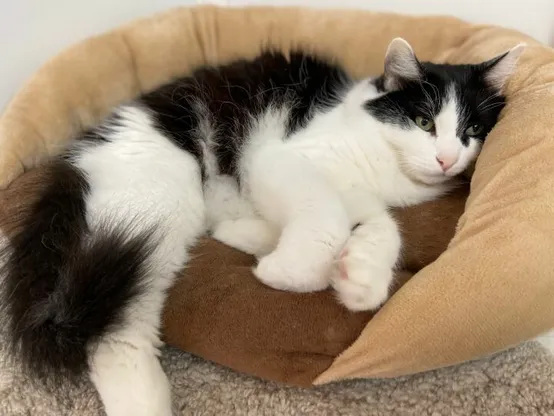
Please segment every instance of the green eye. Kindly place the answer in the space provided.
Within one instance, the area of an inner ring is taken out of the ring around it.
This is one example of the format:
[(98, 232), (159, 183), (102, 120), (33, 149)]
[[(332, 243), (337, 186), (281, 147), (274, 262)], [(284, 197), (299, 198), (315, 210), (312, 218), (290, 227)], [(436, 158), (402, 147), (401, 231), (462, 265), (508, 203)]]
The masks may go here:
[(466, 129), (465, 133), (467, 134), (465, 135), (472, 137), (481, 135), (484, 131), (484, 126), (479, 124), (474, 124)]
[(431, 120), (427, 118), (420, 116), (415, 117), (415, 122), (418, 127), (424, 131), (429, 132), (433, 130), (434, 128), (434, 122)]

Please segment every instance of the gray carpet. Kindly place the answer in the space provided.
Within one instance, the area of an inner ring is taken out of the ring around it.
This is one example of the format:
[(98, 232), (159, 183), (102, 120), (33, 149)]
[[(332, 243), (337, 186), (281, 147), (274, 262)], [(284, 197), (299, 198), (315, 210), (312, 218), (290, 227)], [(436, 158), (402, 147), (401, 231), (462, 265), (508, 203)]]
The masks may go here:
[[(424, 374), (391, 380), (360, 380), (343, 382), (311, 389), (290, 388), (242, 375), (184, 353), (168, 349), (164, 353), (163, 364), (173, 383), (176, 415), (354, 415), (413, 416), (526, 415), (554, 415), (554, 357), (538, 343), (531, 342), (489, 358)], [(0, 354), (0, 415), (11, 416), (20, 415), (55, 416), (70, 415), (89, 416), (104, 415), (95, 393), (86, 381), (80, 386), (61, 390), (52, 395), (32, 387), (13, 367), (9, 367)]]

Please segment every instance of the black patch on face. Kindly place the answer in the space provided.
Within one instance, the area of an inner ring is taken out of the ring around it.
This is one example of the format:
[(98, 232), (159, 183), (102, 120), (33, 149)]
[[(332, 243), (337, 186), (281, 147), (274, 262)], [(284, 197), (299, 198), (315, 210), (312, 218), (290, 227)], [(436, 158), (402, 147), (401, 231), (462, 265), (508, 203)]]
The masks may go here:
[[(498, 91), (492, 88), (485, 82), (482, 70), (479, 66), (471, 65), (459, 65), (437, 64), (421, 62), (422, 74), (420, 80), (404, 82), (401, 89), (389, 92), (378, 98), (367, 102), (364, 107), (382, 123), (393, 124), (402, 128), (417, 128), (415, 121), (416, 117), (420, 116), (433, 120), (440, 112), (450, 89), (454, 89), (458, 103), (459, 117), (459, 122), (456, 133), (464, 145), (468, 146), (470, 138), (466, 133), (467, 128), (473, 125), (480, 125), (484, 127), (479, 135), (473, 138), (482, 142), (496, 123), (500, 112), (505, 104), (505, 97)], [(380, 76), (372, 82), (380, 92), (385, 92), (384, 77)]]
[(265, 51), (253, 60), (239, 60), (223, 66), (201, 68), (190, 77), (182, 78), (140, 98), (140, 102), (150, 109), (158, 127), (165, 132), (183, 149), (191, 153), (201, 162), (205, 139), (199, 132), (200, 122), (207, 119), (215, 134), (211, 141), (221, 173), (237, 176), (237, 165), (245, 139), (248, 135), (252, 120), (258, 118), (271, 107), (276, 108), (286, 106), (290, 111), (285, 134), (290, 135), (306, 124), (315, 112), (337, 105), (342, 91), (349, 78), (339, 66), (305, 52), (293, 51), (288, 58), (280, 52)]

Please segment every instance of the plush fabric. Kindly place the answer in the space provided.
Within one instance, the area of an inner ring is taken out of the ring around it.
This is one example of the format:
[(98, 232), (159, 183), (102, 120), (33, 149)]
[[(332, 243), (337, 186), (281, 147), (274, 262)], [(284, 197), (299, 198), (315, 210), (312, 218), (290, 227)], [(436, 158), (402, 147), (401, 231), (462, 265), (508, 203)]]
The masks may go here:
[[(421, 59), (455, 63), (475, 62), (489, 58), (524, 40), (529, 43), (516, 72), (507, 86), (508, 103), (496, 128), (490, 133), (472, 179), (470, 195), (447, 251), (417, 263), (424, 267), (366, 324), (371, 315), (349, 314), (339, 309), (328, 294), (299, 295), (276, 293), (253, 282), (249, 268), (251, 259), (212, 242), (206, 242), (170, 296), (165, 317), (165, 337), (170, 343), (239, 370), (274, 379), (301, 384), (325, 382), (352, 377), (390, 377), (418, 372), (470, 360), (520, 342), (554, 327), (554, 267), (550, 257), (554, 249), (554, 171), (548, 166), (554, 154), (554, 51), (517, 32), (500, 28), (471, 25), (449, 17), (411, 17), (356, 11), (257, 8), (229, 9), (208, 8), (178, 9), (125, 26), (75, 46), (47, 63), (12, 101), (0, 120), (0, 181), (5, 186), (22, 173), (58, 151), (80, 129), (96, 122), (116, 103), (153, 88), (202, 64), (227, 62), (236, 57), (252, 57), (266, 43), (286, 51), (299, 44), (338, 59), (356, 76), (380, 73), (387, 43), (395, 36), (406, 37)], [(433, 207), (419, 207), (399, 215), (415, 214), (413, 235), (408, 236), (408, 245), (432, 244), (419, 233), (428, 226), (431, 239), (450, 238), (441, 219), (434, 218)], [(446, 220), (455, 221), (460, 212), (454, 209)], [(427, 247), (417, 253), (429, 256)], [(215, 259), (203, 264), (202, 257)]]
[[(485, 359), (446, 369), (390, 380), (363, 380), (345, 381), (309, 388), (290, 387), (240, 374), (172, 348), (164, 348), (161, 361), (173, 387), (174, 416), (269, 415), (306, 415), (423, 416), (427, 415), (454, 416), (482, 415), (493, 416), (545, 416), (554, 414), (554, 363), (550, 354), (537, 343), (530, 343)], [(75, 386), (67, 385), (54, 391), (47, 391), (33, 385), (10, 363), (4, 359), (4, 340), (0, 331), (0, 415), (5, 416), (105, 416), (96, 392), (87, 379)]]

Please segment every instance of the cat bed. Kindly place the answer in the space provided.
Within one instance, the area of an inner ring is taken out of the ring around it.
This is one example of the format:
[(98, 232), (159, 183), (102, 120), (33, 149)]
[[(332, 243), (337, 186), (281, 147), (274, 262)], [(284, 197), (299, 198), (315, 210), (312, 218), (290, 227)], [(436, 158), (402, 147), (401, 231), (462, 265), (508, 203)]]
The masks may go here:
[[(406, 240), (402, 268), (397, 275), (397, 293), (376, 313), (347, 313), (328, 292), (297, 294), (275, 291), (257, 282), (251, 274), (252, 258), (208, 239), (199, 244), (189, 266), (170, 294), (164, 317), (164, 338), (169, 344), (243, 372), (278, 381), (302, 385), (319, 384), (346, 378), (399, 376), (442, 367), (483, 356), (535, 336), (554, 326), (554, 267), (550, 261), (554, 247), (554, 171), (548, 167), (554, 151), (554, 51), (517, 32), (489, 26), (476, 26), (448, 17), (414, 17), (356, 11), (328, 11), (293, 8), (237, 8), (198, 7), (175, 9), (79, 43), (47, 63), (15, 97), (0, 119), (0, 182), (4, 188), (18, 178), (0, 197), (0, 219), (9, 212), (23, 212), (40, 187), (44, 167), (22, 173), (40, 165), (50, 155), (56, 154), (78, 131), (97, 122), (114, 105), (179, 76), (186, 75), (200, 65), (226, 63), (233, 59), (254, 57), (265, 44), (286, 52), (297, 45), (340, 60), (355, 77), (380, 73), (389, 40), (399, 35), (409, 41), (420, 59), (455, 63), (478, 62), (492, 57), (524, 40), (528, 45), (505, 91), (509, 100), (476, 165), (467, 202), (467, 189), (432, 203), (395, 212)], [(9, 236), (9, 224), (4, 224), (3, 231)]]

